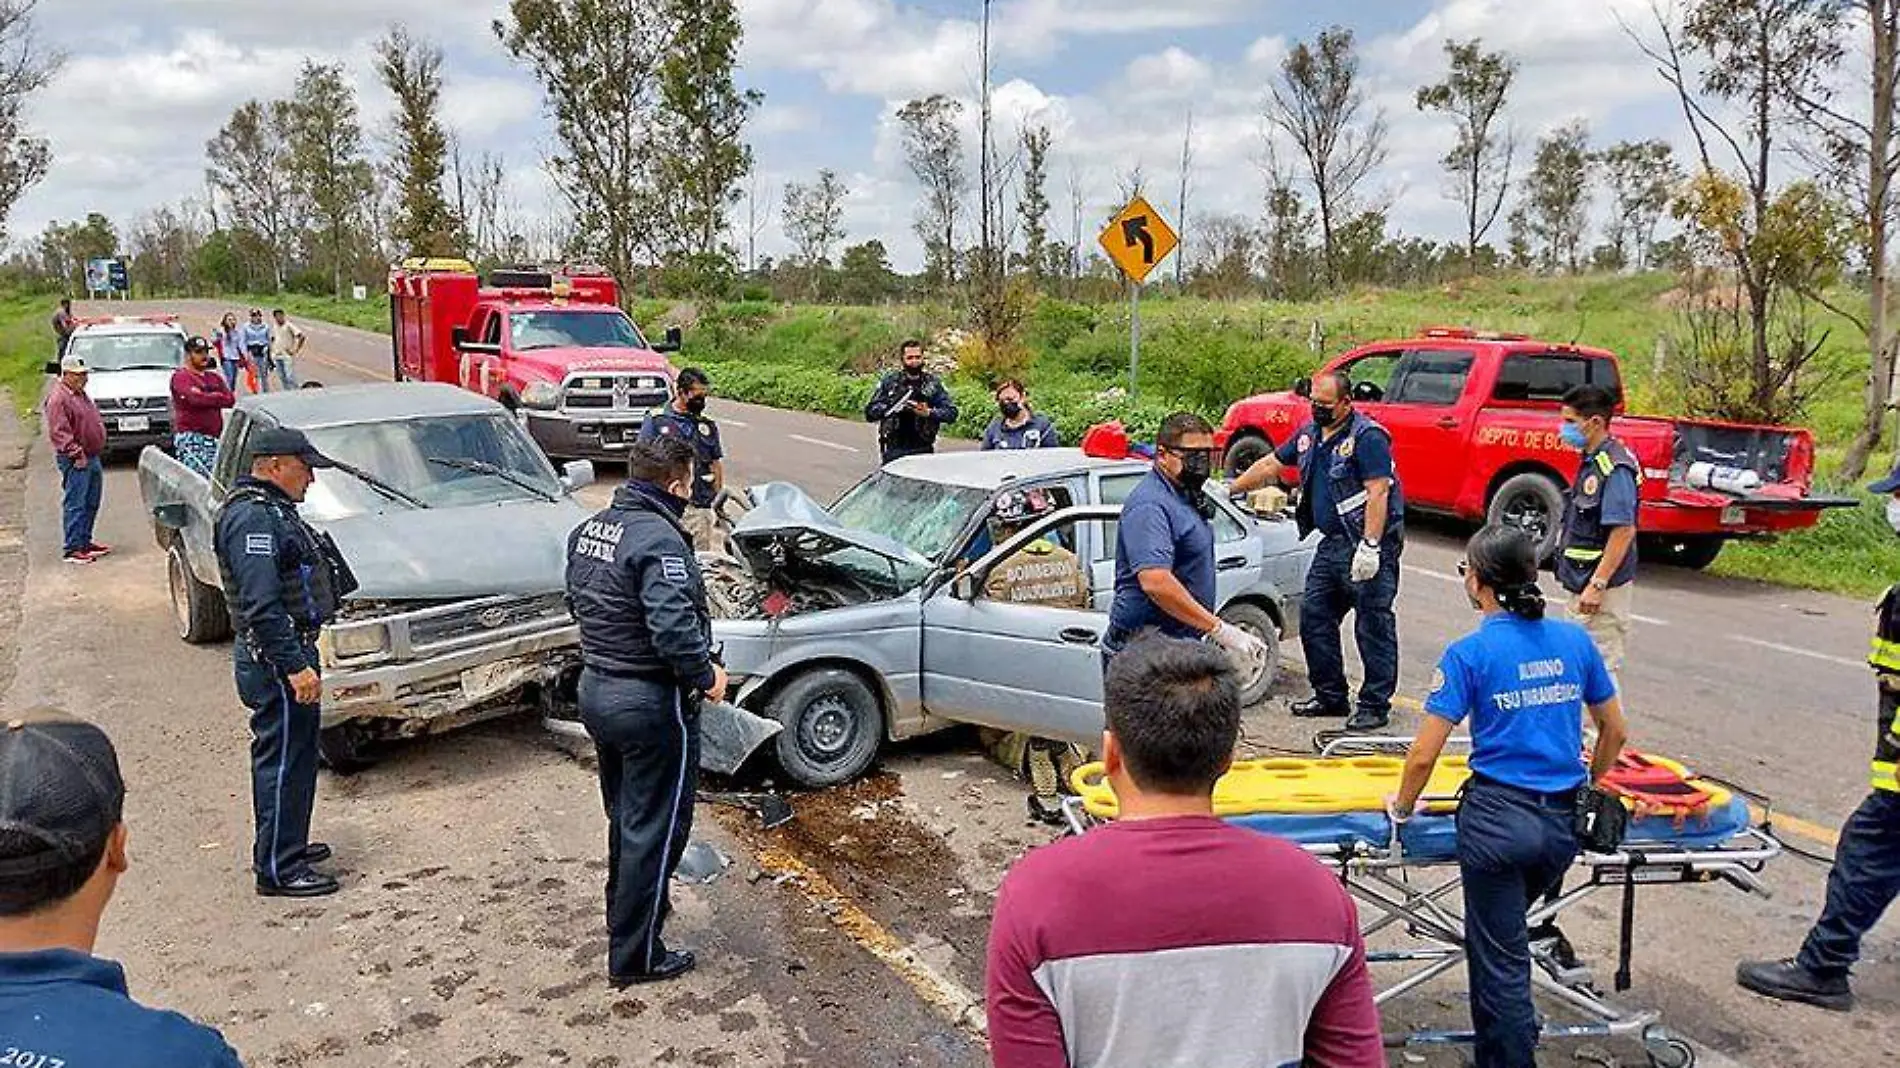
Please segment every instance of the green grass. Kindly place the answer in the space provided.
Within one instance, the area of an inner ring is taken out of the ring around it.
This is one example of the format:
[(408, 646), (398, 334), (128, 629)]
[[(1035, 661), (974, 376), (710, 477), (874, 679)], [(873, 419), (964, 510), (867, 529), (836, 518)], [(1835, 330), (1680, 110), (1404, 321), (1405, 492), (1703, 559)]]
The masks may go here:
[[(1372, 340), (1409, 337), (1427, 325), (1471, 326), (1607, 348), (1621, 357), (1633, 410), (1665, 414), (1682, 408), (1655, 372), (1656, 343), (1679, 325), (1667, 295), (1678, 283), (1666, 275), (1565, 278), (1490, 277), (1420, 290), (1357, 290), (1310, 302), (1144, 299), (1141, 377), (1135, 402), (1126, 398), (1129, 320), (1127, 305), (1084, 306), (1044, 299), (1026, 322), (1021, 376), (1031, 385), (1032, 401), (1072, 442), (1091, 424), (1119, 417), (1138, 435), (1150, 434), (1167, 411), (1187, 407), (1217, 421), (1234, 398), (1285, 386), (1328, 356)], [(757, 302), (698, 306), (689, 321), (679, 362), (708, 369), (720, 394), (745, 401), (856, 419), (900, 340), (960, 324), (948, 308), (787, 306)], [(1869, 597), (1900, 576), (1900, 542), (1886, 526), (1881, 501), (1865, 507), (1827, 512), (1818, 527), (1773, 541), (1732, 543), (1713, 566), (1718, 574)], [(1842, 448), (1861, 418), (1857, 368), (1865, 368), (1865, 347), (1851, 323), (1819, 311), (1814, 321), (1827, 336), (1816, 366), (1845, 375), (1844, 384), (1814, 401), (1804, 421), (1817, 433), (1824, 476), (1837, 469)], [(377, 294), (364, 303), (298, 296), (232, 299), (240, 304), (286, 307), (290, 314), (378, 331), (388, 329), (387, 297)], [(987, 384), (974, 374), (959, 374), (949, 382), (963, 414), (953, 433), (976, 437), (993, 414)], [(685, 306), (647, 299), (634, 307), (636, 320), (656, 333), (663, 317)], [(1324, 338), (1319, 354), (1308, 343), (1316, 321)], [(0, 352), (9, 335), (0, 314)]]
[(389, 332), (389, 301), (386, 293), (372, 292), (365, 301), (344, 300), (293, 293), (270, 295), (231, 295), (219, 298), (242, 316), (244, 310), (253, 307), (268, 311), (281, 306), (291, 318), (304, 318), (383, 333)]
[(37, 408), (45, 380), (44, 364), (54, 356), (54, 340), (50, 325), (50, 318), (55, 306), (55, 297), (43, 294), (0, 294), (0, 388), (5, 390), (23, 417)]

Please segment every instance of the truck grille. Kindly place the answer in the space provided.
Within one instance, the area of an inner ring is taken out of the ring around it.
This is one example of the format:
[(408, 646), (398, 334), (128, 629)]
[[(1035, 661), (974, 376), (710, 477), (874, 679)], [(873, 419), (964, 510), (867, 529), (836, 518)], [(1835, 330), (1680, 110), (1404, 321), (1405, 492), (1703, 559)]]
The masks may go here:
[(594, 412), (645, 412), (666, 403), (670, 397), (666, 377), (656, 374), (581, 374), (569, 376), (564, 386), (563, 405), (567, 409)]
[(509, 598), (486, 598), (455, 611), (431, 613), (412, 622), (409, 631), (410, 644), (418, 653), (425, 653), (435, 647), (496, 635), (517, 627), (542, 624), (564, 620), (568, 614), (565, 595), (560, 592), (529, 597)]
[(169, 408), (171, 398), (167, 397), (129, 397), (99, 401), (97, 405), (103, 415), (112, 415), (124, 412), (136, 412), (165, 410)]

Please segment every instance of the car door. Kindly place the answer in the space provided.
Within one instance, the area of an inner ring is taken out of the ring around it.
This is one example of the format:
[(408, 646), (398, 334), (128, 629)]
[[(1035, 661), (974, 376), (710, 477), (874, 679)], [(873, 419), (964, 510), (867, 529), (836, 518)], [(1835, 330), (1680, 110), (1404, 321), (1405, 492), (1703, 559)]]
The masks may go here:
[(1470, 430), (1463, 421), (1467, 406), (1463, 404), (1476, 356), (1474, 351), (1421, 349), (1408, 352), (1394, 379), (1388, 403), (1383, 406), (1379, 419), (1392, 434), (1392, 457), (1408, 501), (1448, 508), (1456, 497), (1465, 472), (1453, 458), (1462, 455), (1464, 440)]
[[(1117, 533), (1117, 521), (1109, 520), (1097, 524), (1099, 530), (1088, 565), (1093, 603), (1098, 610), (1108, 612), (1113, 598)], [(1093, 504), (1113, 508), (1118, 517), (1120, 507), (1148, 472), (1144, 469), (1131, 469), (1123, 471), (1112, 471), (1093, 476), (1092, 490)]]
[(1106, 616), (1099, 611), (1002, 602), (989, 598), (983, 589), (991, 571), (1025, 545), (1080, 522), (1111, 519), (1115, 510), (1082, 506), (1043, 517), (985, 555), (955, 581), (938, 589), (924, 601), (921, 652), (923, 702), (929, 714), (941, 718), (1091, 745), (1098, 744), (1102, 729), (1102, 674), (1099, 641), (1106, 628)]
[[(1247, 587), (1259, 572), (1260, 548), (1257, 539), (1250, 539), (1248, 527), (1231, 508), (1215, 498), (1212, 522), (1216, 545), (1217, 608)], [(1110, 520), (1087, 524), (1097, 528), (1093, 553), (1088, 566), (1094, 605), (1099, 610), (1107, 612), (1113, 600), (1117, 523)], [(1119, 508), (1148, 471), (1142, 470), (1098, 474), (1095, 483), (1095, 501), (1103, 507), (1113, 507), (1119, 516)]]

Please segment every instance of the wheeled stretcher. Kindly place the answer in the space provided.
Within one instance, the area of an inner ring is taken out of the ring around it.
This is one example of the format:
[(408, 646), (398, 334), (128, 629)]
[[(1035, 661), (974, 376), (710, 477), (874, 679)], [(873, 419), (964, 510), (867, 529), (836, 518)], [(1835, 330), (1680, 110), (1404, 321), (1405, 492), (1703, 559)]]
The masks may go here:
[[(1339, 752), (1404, 751), (1409, 738), (1338, 738), (1320, 757), (1239, 762), (1216, 790), (1216, 812), (1231, 822), (1293, 841), (1335, 870), (1350, 893), (1359, 901), (1369, 964), (1398, 972), (1376, 991), (1380, 1007), (1464, 965), (1464, 932), (1454, 817), (1457, 788), (1467, 776), (1463, 757), (1446, 756), (1426, 789), (1427, 811), (1397, 827), (1383, 810), (1383, 797), (1396, 791), (1402, 761), (1398, 757), (1369, 755), (1340, 759)], [(1694, 1047), (1662, 1028), (1656, 1011), (1621, 1007), (1606, 998), (1553, 925), (1554, 918), (1601, 891), (1623, 890), (1615, 988), (1628, 989), (1636, 891), (1650, 886), (1718, 883), (1765, 897), (1771, 893), (1758, 874), (1783, 848), (1766, 826), (1753, 824), (1748, 802), (1715, 782), (1691, 777), (1675, 763), (1637, 757), (1643, 768), (1679, 772), (1696, 803), (1691, 810), (1638, 810), (1621, 849), (1611, 854), (1580, 853), (1561, 893), (1530, 908), (1533, 988), (1574, 1011), (1583, 1023), (1545, 1023), (1544, 1040), (1613, 1037), (1638, 1038), (1655, 1068), (1687, 1068), (1695, 1063)], [(1099, 763), (1077, 769), (1064, 810), (1071, 829), (1078, 834), (1115, 816), (1115, 803)], [(1386, 1036), (1389, 1047), (1471, 1043), (1470, 1030), (1421, 1030)], [(1374, 937), (1397, 928), (1414, 943), (1404, 949), (1372, 948)]]

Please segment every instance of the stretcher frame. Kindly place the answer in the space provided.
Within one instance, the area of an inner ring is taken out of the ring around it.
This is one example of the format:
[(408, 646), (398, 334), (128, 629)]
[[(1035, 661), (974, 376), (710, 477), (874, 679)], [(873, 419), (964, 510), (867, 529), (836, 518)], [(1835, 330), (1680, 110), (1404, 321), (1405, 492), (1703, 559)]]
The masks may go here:
[[(1464, 921), (1457, 895), (1463, 884), (1455, 857), (1407, 855), (1396, 826), (1385, 845), (1326, 843), (1302, 844), (1307, 853), (1334, 869), (1350, 894), (1376, 914), (1361, 918), (1361, 934), (1368, 939), (1400, 924), (1419, 947), (1366, 951), (1369, 966), (1411, 966), (1407, 972), (1375, 990), (1374, 1003), (1381, 1007), (1464, 965)], [(1572, 865), (1584, 869), (1587, 878), (1528, 910), (1527, 925), (1534, 930), (1603, 890), (1622, 888), (1627, 895), (1619, 944), (1618, 990), (1624, 989), (1632, 936), (1628, 921), (1638, 887), (1726, 882), (1746, 893), (1772, 897), (1759, 872), (1784, 849), (1764, 822), (1746, 827), (1716, 847), (1696, 849), (1666, 844), (1628, 844), (1612, 854), (1580, 853)], [(1621, 1007), (1599, 992), (1587, 967), (1566, 964), (1555, 939), (1532, 939), (1532, 987), (1577, 1013), (1586, 1022), (1566, 1024), (1545, 1020), (1540, 1025), (1541, 1041), (1633, 1037), (1642, 1043), (1653, 1068), (1690, 1068), (1696, 1061), (1695, 1047), (1662, 1027), (1658, 1010)], [(1376, 736), (1332, 736), (1320, 746), (1322, 759), (1408, 749), (1412, 739)], [(1388, 1048), (1472, 1044), (1476, 1035), (1469, 1029), (1423, 1029), (1385, 1036)], [(1079, 835), (1100, 821), (1086, 812), (1080, 797), (1067, 797), (1061, 807), (1070, 830)]]

